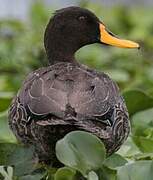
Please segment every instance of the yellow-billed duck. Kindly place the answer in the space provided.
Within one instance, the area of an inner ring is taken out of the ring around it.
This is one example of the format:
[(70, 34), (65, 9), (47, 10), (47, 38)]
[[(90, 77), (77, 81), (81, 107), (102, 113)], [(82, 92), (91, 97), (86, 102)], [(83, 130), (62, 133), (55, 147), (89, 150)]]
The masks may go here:
[(10, 108), (9, 115), (9, 125), (19, 141), (25, 144), (30, 144), (34, 145), (40, 161), (53, 164), (56, 160), (55, 155), (55, 143), (70, 131), (81, 130), (93, 133), (97, 136), (104, 142), (108, 155), (109, 155), (118, 150), (129, 134), (130, 124), (127, 109), (123, 98), (120, 94), (117, 84), (110, 79), (105, 73), (96, 71), (78, 63), (75, 58), (75, 52), (82, 47), (89, 44), (98, 43), (116, 46), (126, 48), (139, 48), (139, 44), (131, 41), (120, 39), (107, 30), (104, 24), (91, 12), (89, 10), (78, 7), (69, 7), (58, 10), (50, 20), (45, 31), (44, 42), (46, 52), (50, 65), (39, 69), (31, 73), (26, 79), (18, 93), (14, 99)]

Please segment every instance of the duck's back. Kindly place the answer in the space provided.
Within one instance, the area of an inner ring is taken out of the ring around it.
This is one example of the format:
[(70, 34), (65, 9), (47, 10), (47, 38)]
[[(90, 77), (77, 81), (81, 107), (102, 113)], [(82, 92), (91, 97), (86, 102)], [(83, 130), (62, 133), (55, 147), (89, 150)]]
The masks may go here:
[[(13, 102), (10, 111), (10, 125), (18, 138), (23, 142), (37, 141), (41, 141), (41, 137), (37, 137), (40, 132), (43, 136), (50, 132), (47, 136), (53, 136), (52, 127), (56, 127), (62, 133), (55, 132), (56, 136), (62, 137), (68, 132), (72, 130), (82, 129), (91, 132), (95, 134), (104, 140), (109, 139), (109, 144), (105, 143), (107, 147), (112, 146), (111, 142), (113, 142), (115, 138), (118, 138), (118, 147), (111, 148), (110, 153), (119, 147), (121, 143), (127, 136), (129, 131), (128, 116), (124, 102), (118, 91), (118, 87), (116, 85), (106, 74), (97, 72), (88, 68), (70, 63), (59, 63), (46, 68), (42, 68), (34, 72), (28, 76), (17, 96)], [(118, 133), (118, 135), (114, 134), (114, 139), (112, 139), (114, 133)], [(44, 134), (42, 128), (46, 129)], [(41, 130), (38, 134), (39, 128)], [(117, 118), (120, 118), (117, 122)]]

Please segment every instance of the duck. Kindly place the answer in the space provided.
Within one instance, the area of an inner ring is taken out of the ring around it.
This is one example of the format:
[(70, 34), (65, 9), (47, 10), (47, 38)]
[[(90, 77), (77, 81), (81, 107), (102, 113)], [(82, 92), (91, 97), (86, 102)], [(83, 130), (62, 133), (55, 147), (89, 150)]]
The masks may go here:
[(75, 6), (71, 6), (57, 10), (47, 25), (44, 36), (44, 45), (49, 63), (47, 67), (42, 67), (29, 74), (26, 78), (16, 96), (14, 97), (9, 109), (9, 126), (19, 142), (27, 146), (34, 146), (36, 155), (40, 161), (55, 167), (58, 161), (55, 154), (55, 146), (57, 141), (65, 136), (68, 132), (79, 130), (88, 132), (97, 136), (104, 143), (106, 150), (108, 156), (117, 151), (128, 137), (130, 130), (130, 122), (127, 108), (124, 100), (120, 92), (118, 85), (105, 73), (91, 68), (78, 62), (75, 57), (75, 53), (82, 47), (91, 44), (98, 43), (102, 45), (108, 45), (123, 48), (133, 48), (137, 49), (140, 47), (138, 43), (132, 41), (119, 38), (109, 31), (104, 24), (94, 13), (87, 9)]

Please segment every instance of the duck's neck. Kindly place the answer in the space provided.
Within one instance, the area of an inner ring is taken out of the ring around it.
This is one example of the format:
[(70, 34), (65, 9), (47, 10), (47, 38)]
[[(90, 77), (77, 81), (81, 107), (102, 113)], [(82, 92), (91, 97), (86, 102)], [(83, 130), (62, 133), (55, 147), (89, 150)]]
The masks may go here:
[(76, 63), (75, 57), (73, 52), (67, 50), (69, 49), (66, 47), (65, 46), (65, 50), (64, 48), (63, 50), (64, 46), (62, 48), (58, 46), (52, 46), (54, 47), (50, 47), (46, 52), (47, 52), (47, 56), (49, 61), (49, 65), (50, 63), (51, 65), (59, 62), (69, 62)]
[(66, 39), (62, 36), (59, 38), (60, 35), (56, 34), (48, 37), (46, 35), (45, 43), (45, 47), (47, 55), (49, 62), (49, 64), (54, 64), (60, 62), (68, 62), (77, 63), (75, 59), (75, 53), (78, 49), (78, 46), (69, 39)]

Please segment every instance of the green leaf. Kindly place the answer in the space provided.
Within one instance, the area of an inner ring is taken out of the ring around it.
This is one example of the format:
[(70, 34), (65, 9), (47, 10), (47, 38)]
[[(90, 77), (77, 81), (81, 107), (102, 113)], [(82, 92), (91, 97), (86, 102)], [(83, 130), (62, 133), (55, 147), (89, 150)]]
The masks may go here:
[(10, 165), (9, 162), (9, 158), (11, 155), (15, 150), (16, 148), (17, 150), (18, 145), (17, 144), (9, 143), (0, 143), (0, 165)]
[(150, 153), (152, 153), (153, 151), (153, 139), (147, 138), (148, 137), (138, 136), (133, 136), (133, 139), (138, 148), (143, 152)]
[(59, 160), (66, 165), (78, 170), (79, 171), (85, 176), (86, 175), (91, 171), (99, 168), (102, 166), (103, 162), (105, 159), (106, 154), (104, 145), (103, 144), (100, 139), (99, 139), (95, 136), (89, 133), (81, 131), (73, 131), (68, 134), (61, 140), (57, 142), (56, 147), (56, 155)]
[(102, 168), (95, 172), (97, 173), (100, 180), (116, 180), (116, 170), (110, 169), (105, 166), (102, 167)]
[(1, 112), (0, 117), (0, 142), (15, 143), (16, 143), (16, 139), (9, 127), (8, 124), (8, 119), (6, 113), (4, 113), (2, 114)]
[(9, 167), (5, 168), (2, 166), (0, 166), (0, 173), (4, 178), (4, 180), (12, 180), (13, 176), (13, 168), (8, 166)]
[(130, 135), (127, 140), (121, 147), (117, 153), (124, 157), (130, 158), (137, 154), (140, 154), (141, 152), (134, 142), (133, 141), (133, 140)]
[(58, 169), (55, 175), (55, 180), (74, 180), (74, 179), (76, 172), (74, 169), (66, 167), (64, 167), (59, 169)]
[(8, 161), (10, 165), (14, 166), (14, 174), (17, 176), (21, 176), (29, 174), (33, 172), (36, 168), (36, 163), (37, 163), (39, 162), (35, 161), (34, 156), (34, 147), (25, 147), (21, 146), (17, 148), (16, 148), (14, 152), (13, 152), (9, 158), (9, 161)]
[(153, 152), (153, 108), (151, 109), (150, 109), (136, 113), (132, 118), (132, 137), (135, 143), (139, 149), (143, 152), (149, 152), (149, 153)]
[(117, 173), (117, 180), (146, 180), (144, 179), (148, 180), (152, 180), (153, 176), (153, 161), (139, 161), (134, 163), (133, 163), (125, 165), (125, 166), (120, 167)]
[(31, 174), (19, 177), (18, 180), (43, 180), (41, 179), (45, 176), (46, 172), (42, 171), (44, 172), (35, 172)]
[(35, 170), (37, 162), (34, 162), (34, 148), (32, 147), (28, 148), (20, 145), (9, 143), (8, 144), (0, 143), (0, 165), (11, 166), (15, 167), (14, 168), (14, 174), (17, 176), (22, 176), (28, 174), (29, 174)]
[(136, 160), (153, 160), (153, 153), (139, 153), (141, 154), (136, 154), (133, 158)]
[(153, 107), (153, 98), (149, 97), (148, 95), (143, 92), (139, 90), (131, 90), (124, 92), (123, 95), (125, 99), (127, 106), (130, 116), (131, 116), (137, 112)]
[(0, 112), (5, 111), (9, 106), (11, 102), (13, 95), (13, 93), (11, 92), (0, 92)]
[(99, 180), (99, 179), (97, 175), (94, 171), (90, 171), (92, 172), (89, 172), (88, 176), (88, 180)]
[(144, 126), (146, 128), (150, 127), (151, 125), (153, 128), (153, 108), (148, 109), (143, 111), (141, 111), (133, 115), (132, 120), (132, 128), (138, 127), (142, 128)]
[(116, 169), (117, 167), (125, 165), (128, 161), (118, 154), (114, 154), (112, 155), (105, 160), (104, 165), (111, 169)]
[(55, 180), (54, 177), (54, 176), (58, 169), (54, 167), (50, 167), (49, 165), (49, 167), (45, 166), (46, 169), (47, 167), (47, 178), (50, 180)]
[(148, 109), (144, 111), (139, 112), (134, 115), (133, 114), (132, 121), (132, 134), (135, 136), (142, 136), (147, 137), (151, 139), (153, 139), (153, 108), (149, 109)]
[(22, 176), (17, 179), (21, 180), (41, 180), (43, 176), (40, 174), (36, 174), (34, 175), (30, 175)]

